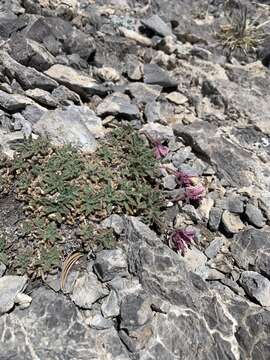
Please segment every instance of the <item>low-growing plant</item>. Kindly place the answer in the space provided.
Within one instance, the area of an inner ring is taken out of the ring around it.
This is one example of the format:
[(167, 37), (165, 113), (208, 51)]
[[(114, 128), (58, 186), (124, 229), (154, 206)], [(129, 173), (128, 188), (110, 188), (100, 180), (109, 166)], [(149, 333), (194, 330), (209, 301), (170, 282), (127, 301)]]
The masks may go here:
[(2, 161), (0, 165), (0, 177), (4, 178), (3, 186), (15, 195), (18, 200), (24, 204), (24, 212), (26, 219), (21, 225), (20, 237), (21, 245), (13, 244), (9, 250), (8, 257), (11, 269), (20, 273), (26, 271), (33, 276), (41, 276), (53, 269), (59, 267), (68, 250), (83, 251), (87, 249), (96, 247), (111, 248), (115, 246), (117, 239), (111, 230), (100, 230), (98, 224), (104, 219), (114, 213), (138, 216), (149, 225), (154, 227), (161, 226), (162, 213), (164, 202), (156, 178), (158, 171), (158, 165), (152, 149), (148, 147), (138, 133), (130, 127), (114, 129), (105, 139), (95, 154), (83, 153), (68, 145), (60, 147), (53, 146), (44, 140), (32, 140), (27, 142), (19, 149), (15, 159)]
[(245, 54), (255, 51), (257, 47), (261, 44), (264, 39), (266, 35), (264, 30), (264, 26), (269, 23), (269, 20), (265, 22), (261, 23), (258, 22), (259, 19), (251, 20), (248, 14), (247, 7), (239, 1), (234, 1), (234, 6), (231, 5), (229, 0), (226, 2), (227, 6), (226, 5), (224, 11), (226, 22), (226, 24), (220, 26), (219, 31), (216, 32), (216, 36), (220, 41), (223, 47), (229, 49), (230, 53), (237, 49), (241, 51)]

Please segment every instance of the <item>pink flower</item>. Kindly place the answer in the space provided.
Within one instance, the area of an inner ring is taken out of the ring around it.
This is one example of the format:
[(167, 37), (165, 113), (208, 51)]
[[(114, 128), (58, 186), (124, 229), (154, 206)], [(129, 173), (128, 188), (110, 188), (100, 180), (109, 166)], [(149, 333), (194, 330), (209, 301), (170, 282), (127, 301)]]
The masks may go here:
[(169, 242), (173, 249), (177, 251), (180, 251), (183, 257), (186, 251), (186, 250), (191, 243), (194, 239), (196, 234), (193, 228), (188, 228), (184, 230), (180, 229), (177, 229), (172, 232), (169, 238)]
[(200, 201), (203, 197), (205, 193), (205, 190), (203, 186), (199, 185), (195, 186), (190, 186), (185, 189), (185, 198), (189, 200), (198, 201)]
[(197, 177), (197, 175), (191, 173), (191, 172), (189, 173), (185, 171), (176, 171), (172, 169), (165, 167), (161, 167), (163, 168), (169, 173), (174, 175), (176, 177), (176, 181), (178, 185), (180, 185), (184, 187), (187, 187), (192, 185), (192, 178)]
[(176, 171), (175, 174), (176, 178), (176, 182), (181, 185), (185, 187), (192, 185), (192, 178), (197, 176), (193, 174), (188, 174), (187, 172), (181, 171)]
[(158, 159), (159, 159), (166, 156), (169, 152), (169, 148), (168, 147), (161, 144), (160, 141), (155, 141), (154, 154), (157, 160)]
[(142, 135), (143, 133), (149, 141), (154, 147), (154, 154), (157, 160), (158, 159), (159, 159), (166, 156), (169, 152), (170, 151), (168, 147), (164, 145), (162, 145), (161, 141), (157, 139), (155, 139), (147, 133), (144, 131), (142, 131)]

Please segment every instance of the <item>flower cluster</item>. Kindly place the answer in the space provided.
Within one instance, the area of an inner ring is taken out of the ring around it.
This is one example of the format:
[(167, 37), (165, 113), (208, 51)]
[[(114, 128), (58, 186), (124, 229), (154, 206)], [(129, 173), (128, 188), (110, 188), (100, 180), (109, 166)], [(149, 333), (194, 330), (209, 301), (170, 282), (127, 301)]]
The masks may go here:
[(190, 228), (185, 228), (187, 229), (174, 229), (169, 238), (169, 243), (172, 248), (177, 251), (180, 251), (183, 257), (186, 251), (186, 250), (194, 239), (196, 234), (194, 229)]

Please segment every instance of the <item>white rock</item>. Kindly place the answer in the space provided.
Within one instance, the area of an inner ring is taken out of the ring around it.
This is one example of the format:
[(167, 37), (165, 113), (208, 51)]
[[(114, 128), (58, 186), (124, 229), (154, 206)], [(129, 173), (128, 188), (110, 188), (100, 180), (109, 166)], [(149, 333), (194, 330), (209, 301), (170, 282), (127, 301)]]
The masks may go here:
[(7, 312), (13, 308), (17, 295), (24, 290), (25, 287), (27, 282), (27, 276), (18, 276), (8, 275), (0, 278), (0, 315), (1, 315)]
[(92, 273), (87, 273), (89, 274), (85, 274), (76, 280), (71, 297), (75, 304), (80, 307), (84, 309), (91, 309), (93, 304), (98, 300), (108, 295), (108, 289), (103, 286), (98, 280), (96, 276)]
[(28, 295), (23, 293), (18, 293), (15, 298), (14, 300), (15, 304), (19, 305), (20, 309), (24, 309), (30, 306), (31, 302), (32, 302), (32, 298)]

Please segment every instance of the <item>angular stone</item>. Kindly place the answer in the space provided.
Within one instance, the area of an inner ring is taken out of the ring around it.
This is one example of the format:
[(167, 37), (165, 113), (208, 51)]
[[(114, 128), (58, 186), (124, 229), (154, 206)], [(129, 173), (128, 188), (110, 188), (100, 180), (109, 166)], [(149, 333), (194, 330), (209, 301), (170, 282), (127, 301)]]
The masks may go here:
[(182, 259), (182, 261), (184, 261), (186, 265), (186, 269), (198, 275), (202, 278), (205, 279), (207, 278), (209, 269), (206, 267), (207, 257), (203, 254), (204, 253), (195, 247), (193, 246), (189, 249), (188, 249), (185, 255)]
[(55, 56), (63, 53), (72, 54), (78, 54), (82, 59), (89, 60), (95, 51), (95, 45), (92, 37), (75, 28), (73, 28), (71, 23), (62, 19), (54, 15), (50, 17), (39, 17), (27, 27), (23, 33), (26, 38), (31, 39), (41, 44), (51, 53)]
[(101, 306), (101, 310), (102, 314), (105, 318), (109, 318), (118, 316), (120, 313), (120, 309), (119, 302), (117, 294), (114, 290), (111, 290), (109, 295), (104, 299)]
[(171, 127), (162, 125), (157, 123), (150, 123), (144, 125), (141, 131), (146, 133), (152, 138), (155, 140), (165, 141), (169, 141), (175, 138), (172, 130)]
[(53, 90), (52, 95), (60, 104), (65, 105), (69, 105), (71, 101), (72, 102), (76, 105), (81, 105), (81, 103), (82, 103), (79, 95), (74, 92), (70, 90), (66, 87), (62, 85)]
[(34, 101), (22, 95), (16, 94), (12, 94), (4, 93), (6, 92), (0, 90), (0, 106), (6, 110), (11, 112), (18, 111), (24, 109), (27, 105), (31, 105), (34, 104)]
[(226, 199), (226, 209), (231, 212), (234, 213), (238, 214), (242, 214), (244, 211), (244, 204), (240, 197), (236, 196), (231, 196)]
[(220, 228), (219, 227), (221, 220), (223, 212), (223, 209), (221, 209), (218, 207), (212, 207), (209, 214), (208, 226), (211, 231), (216, 231)]
[(58, 86), (57, 82), (42, 73), (38, 72), (37, 70), (30, 67), (26, 67), (20, 64), (14, 60), (4, 51), (0, 51), (0, 64), (5, 70), (7, 74), (10, 79), (16, 79), (21, 86), (25, 89), (31, 89), (38, 88), (46, 90), (52, 90)]
[[(1, 13), (0, 34), (0, 38), (8, 40), (12, 34), (15, 33), (27, 25), (27, 18), (23, 17), (16, 17), (14, 13), (6, 14)], [(1, 12), (3, 11), (3, 8), (1, 8)]]
[(222, 223), (226, 232), (230, 234), (234, 234), (237, 233), (244, 228), (244, 225), (239, 216), (229, 212), (230, 211), (225, 210), (222, 215)]
[(102, 95), (106, 94), (107, 90), (101, 85), (97, 83), (94, 79), (67, 66), (58, 64), (54, 65), (45, 72), (46, 75), (76, 92), (83, 97), (88, 100), (90, 99), (92, 95), (96, 94), (98, 95)]
[(186, 126), (184, 125), (177, 124), (173, 126), (176, 135), (180, 136), (184, 139), (185, 143), (191, 145), (203, 158), (211, 160), (211, 163), (216, 166), (218, 176), (232, 186), (249, 186), (252, 182), (252, 168), (254, 172), (256, 165), (254, 159), (250, 156), (250, 152), (244, 149), (236, 144), (229, 141), (219, 132), (217, 127), (205, 121), (195, 121), (191, 124)]
[(19, 293), (23, 291), (26, 285), (27, 281), (27, 277), (25, 276), (17, 276), (7, 275), (0, 278), (0, 316), (5, 313), (12, 309), (14, 305), (16, 297)]
[(144, 104), (146, 103), (155, 101), (159, 96), (161, 92), (162, 88), (161, 86), (157, 85), (147, 85), (142, 83), (136, 82), (129, 84), (127, 90), (130, 93), (131, 97), (135, 99), (136, 103), (140, 104)]
[(58, 109), (46, 112), (33, 126), (33, 131), (42, 136), (46, 137), (56, 145), (61, 145), (69, 143), (86, 151), (92, 152), (96, 150), (97, 144), (95, 137), (103, 136), (103, 129), (101, 119), (96, 116), (94, 112), (85, 106), (80, 106), (70, 105), (62, 110)]
[(262, 228), (265, 224), (265, 220), (261, 210), (252, 204), (247, 204), (245, 210), (245, 215), (247, 219), (248, 222), (258, 228)]
[(83, 318), (81, 313), (72, 302), (67, 297), (43, 287), (34, 290), (31, 294), (33, 298), (31, 306), (24, 310), (15, 309), (12, 313), (4, 315), (0, 317), (0, 359), (22, 359), (26, 360), (35, 359), (71, 359), (78, 359), (83, 360), (109, 358), (116, 360), (125, 360), (129, 358), (128, 353), (118, 336), (116, 330), (112, 327), (106, 330), (98, 331), (94, 329), (90, 329)]
[(177, 184), (175, 178), (175, 176), (173, 175), (168, 175), (164, 177), (162, 181), (163, 181), (163, 187), (166, 189), (172, 190), (176, 188)]
[(244, 271), (241, 275), (239, 281), (242, 286), (246, 292), (251, 298), (255, 299), (263, 306), (270, 306), (270, 282), (268, 279), (261, 275), (253, 271)]
[(216, 257), (224, 243), (224, 240), (221, 238), (215, 238), (205, 250), (205, 253), (207, 257), (211, 259)]
[(104, 318), (101, 314), (95, 314), (89, 321), (89, 326), (94, 329), (99, 330), (109, 329), (109, 328), (113, 327), (114, 324), (112, 320)]
[(145, 64), (144, 67), (144, 82), (147, 84), (155, 85), (159, 85), (165, 88), (172, 88), (177, 87), (178, 83), (177, 81), (172, 78), (168, 72), (162, 69), (162, 68), (155, 64)]
[(122, 249), (117, 249), (115, 250), (103, 250), (97, 254), (93, 267), (93, 268), (99, 279), (103, 282), (109, 281), (118, 276), (127, 276), (127, 262), (126, 257)]
[(85, 309), (91, 309), (94, 303), (100, 299), (108, 295), (108, 290), (104, 287), (102, 285), (98, 280), (96, 276), (92, 272), (87, 274), (83, 275), (76, 280), (71, 296), (71, 298), (78, 307)]
[(146, 104), (144, 112), (144, 114), (148, 123), (154, 122), (158, 122), (160, 120), (161, 116), (160, 107), (160, 103), (156, 101), (154, 101)]
[(30, 105), (25, 108), (22, 113), (24, 118), (30, 123), (33, 124), (37, 122), (47, 111), (47, 109), (37, 104), (33, 104), (35, 105)]
[(157, 34), (163, 36), (171, 35), (172, 33), (170, 26), (167, 25), (157, 14), (153, 15), (149, 18), (144, 20), (141, 20), (141, 22), (144, 26), (148, 28)]
[(27, 39), (24, 35), (20, 34), (16, 34), (16, 35), (12, 37), (9, 43), (10, 45), (11, 51), (10, 53), (13, 59), (23, 65), (32, 67), (39, 71), (44, 71), (54, 65), (56, 61), (53, 55), (48, 52), (45, 47), (33, 40)]
[(153, 314), (151, 310), (149, 298), (140, 294), (130, 294), (125, 297), (122, 301), (120, 307), (120, 311), (121, 321), (120, 325), (121, 329), (134, 330), (142, 326), (152, 320)]
[(98, 106), (96, 110), (98, 115), (103, 116), (111, 115), (116, 116), (120, 116), (124, 117), (128, 119), (134, 119), (139, 118), (140, 115), (138, 107), (135, 105), (131, 104), (130, 100), (128, 96), (121, 96), (113, 95), (105, 98)]
[(270, 277), (270, 231), (263, 231), (255, 229), (248, 229), (236, 235), (233, 239), (231, 246), (230, 246), (232, 255), (236, 262), (239, 267), (243, 269), (248, 270), (251, 268), (258, 272), (265, 274)]
[(177, 105), (182, 105), (188, 102), (188, 98), (184, 95), (180, 93), (176, 92), (172, 92), (170, 93), (165, 97), (169, 100)]
[(99, 68), (95, 69), (94, 74), (104, 81), (109, 81), (116, 82), (120, 80), (120, 75), (116, 69), (109, 67), (101, 67), (103, 68)]
[(30, 89), (25, 92), (25, 94), (29, 97), (33, 99), (42, 105), (55, 108), (58, 104), (57, 101), (55, 101), (54, 97), (48, 92), (44, 90), (40, 89), (36, 88), (38, 89)]
[(102, 221), (101, 225), (105, 228), (112, 228), (116, 234), (120, 235), (123, 231), (125, 228), (125, 221), (122, 216), (115, 214), (113, 214), (106, 219)]

